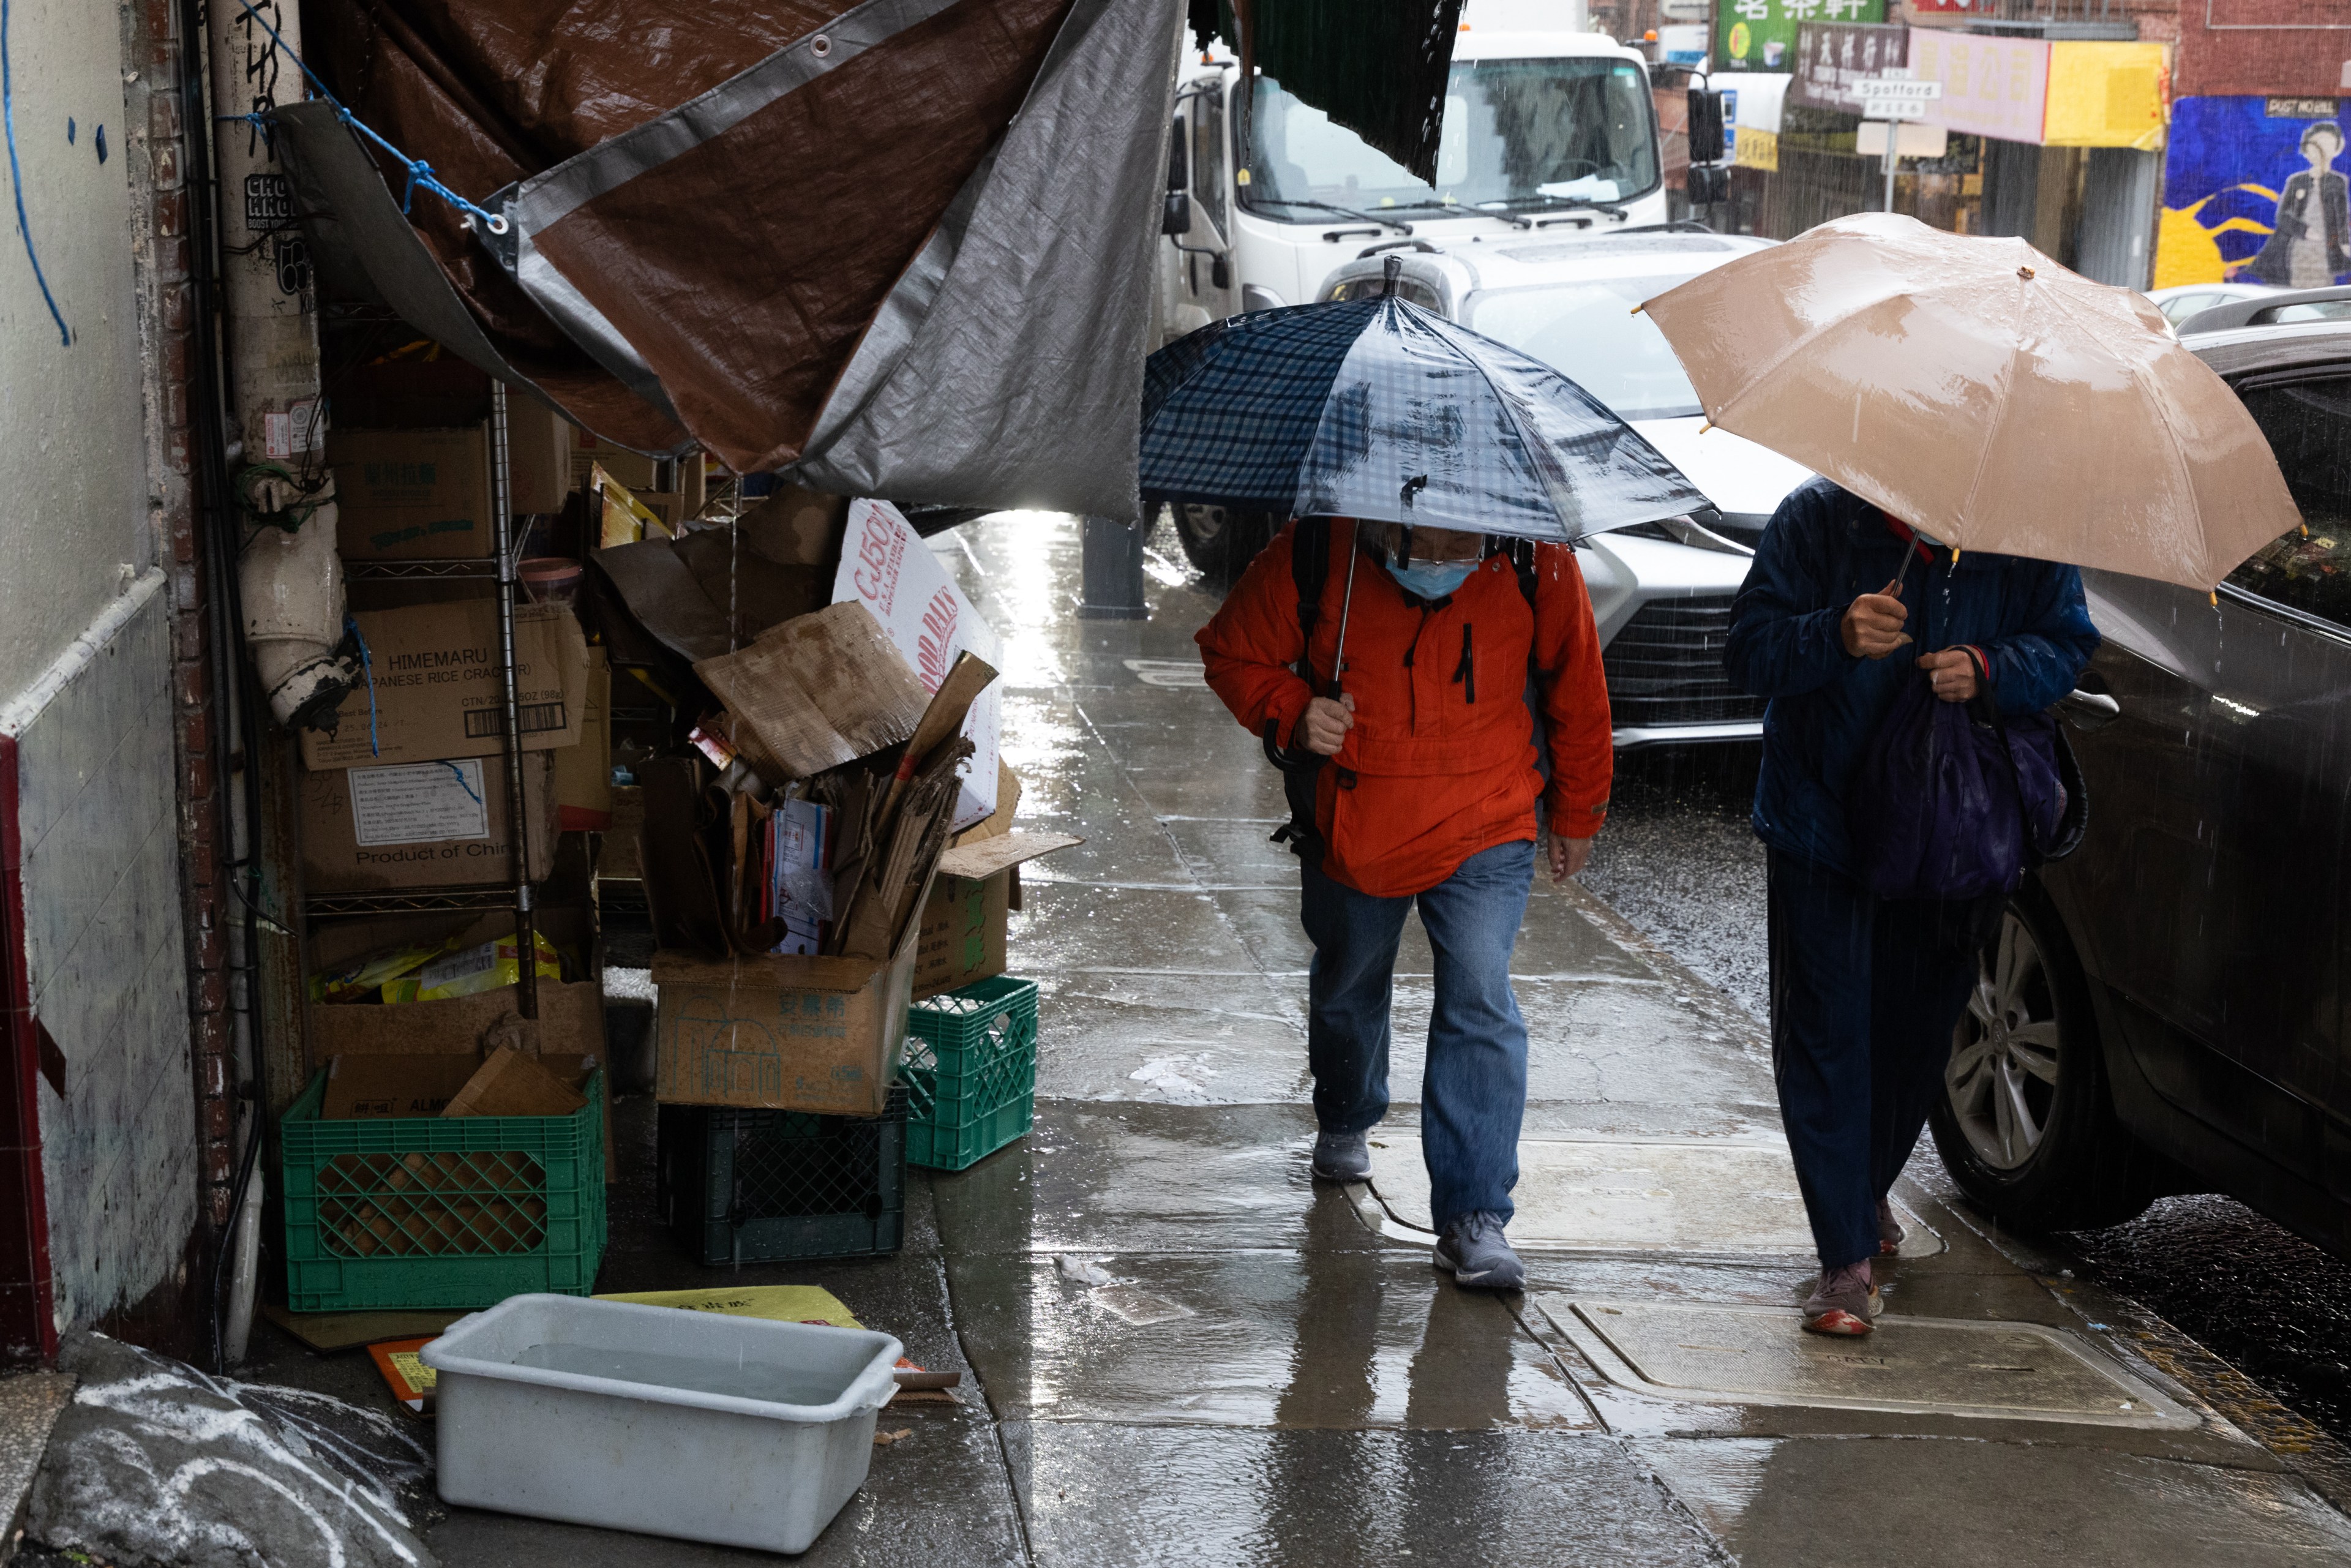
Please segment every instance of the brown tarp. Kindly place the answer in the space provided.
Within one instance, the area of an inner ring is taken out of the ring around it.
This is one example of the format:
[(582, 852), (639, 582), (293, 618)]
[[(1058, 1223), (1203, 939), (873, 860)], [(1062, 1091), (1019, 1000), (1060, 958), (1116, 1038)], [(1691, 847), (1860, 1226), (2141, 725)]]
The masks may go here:
[[(420, 194), (409, 221), (480, 334), (466, 356), (538, 388), (586, 427), (646, 451), (701, 442), (739, 472), (794, 466), (818, 486), (955, 506), (1046, 505), (1128, 515), (1157, 178), (1180, 0), (868, 0), (848, 11), (782, 0), (303, 0), (308, 55), (350, 111), (467, 196), (507, 215), (513, 232), (486, 243), (447, 204)], [(387, 190), (353, 190), (350, 152), (323, 142), (341, 129), (312, 114), (290, 129), (313, 215), (381, 214), (406, 185), (398, 162), (371, 152)], [(349, 216), (345, 247), (389, 298), (416, 298), (418, 265), (385, 287), (383, 257), (414, 246), (367, 246)], [(1050, 319), (1041, 355), (1007, 327)], [(944, 418), (945, 444), (923, 436)]]

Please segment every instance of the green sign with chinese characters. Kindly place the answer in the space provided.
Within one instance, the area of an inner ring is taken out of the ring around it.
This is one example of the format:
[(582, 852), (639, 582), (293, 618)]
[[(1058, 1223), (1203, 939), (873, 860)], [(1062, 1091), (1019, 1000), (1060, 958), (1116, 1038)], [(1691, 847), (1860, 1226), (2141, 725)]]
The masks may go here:
[(1885, 21), (1887, 0), (1719, 0), (1716, 69), (1790, 72), (1795, 68), (1798, 26), (1806, 22), (1879, 23)]

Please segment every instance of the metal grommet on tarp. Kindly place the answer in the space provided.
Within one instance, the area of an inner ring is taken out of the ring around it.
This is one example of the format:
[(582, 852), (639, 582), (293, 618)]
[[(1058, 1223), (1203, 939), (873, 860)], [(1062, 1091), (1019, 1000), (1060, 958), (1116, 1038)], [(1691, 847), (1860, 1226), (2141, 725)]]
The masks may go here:
[(811, 38), (810, 51), (815, 57), (822, 59), (828, 57), (831, 51), (831, 41), (828, 36), (820, 34)]

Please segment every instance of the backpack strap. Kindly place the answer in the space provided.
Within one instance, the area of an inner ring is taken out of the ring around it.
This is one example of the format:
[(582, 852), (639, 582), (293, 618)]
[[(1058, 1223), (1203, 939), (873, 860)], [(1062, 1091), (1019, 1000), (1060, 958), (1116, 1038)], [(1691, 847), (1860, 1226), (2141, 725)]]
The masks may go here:
[(1297, 595), (1296, 612), (1306, 653), (1301, 654), (1297, 670), (1311, 685), (1314, 685), (1311, 666), (1311, 643), (1320, 618), (1322, 594), (1329, 578), (1331, 527), (1327, 517), (1311, 517), (1298, 518), (1293, 527), (1290, 560), (1291, 573)]

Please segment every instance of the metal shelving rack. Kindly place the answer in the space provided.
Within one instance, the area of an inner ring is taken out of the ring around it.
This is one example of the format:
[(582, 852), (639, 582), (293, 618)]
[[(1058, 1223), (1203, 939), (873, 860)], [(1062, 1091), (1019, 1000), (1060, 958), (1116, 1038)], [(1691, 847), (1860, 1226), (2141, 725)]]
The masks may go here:
[(490, 386), (490, 470), (495, 554), (491, 559), (424, 559), (344, 564), (346, 578), (371, 580), (458, 580), (495, 575), (507, 779), (510, 880), (502, 883), (470, 884), (406, 892), (304, 894), (303, 914), (315, 917), (513, 909), (518, 949), (517, 1011), (527, 1020), (538, 1018), (535, 930), (536, 885), (530, 879), (529, 827), (525, 793), (515, 630), (522, 540), (515, 538), (512, 517), (507, 388), (494, 378)]

